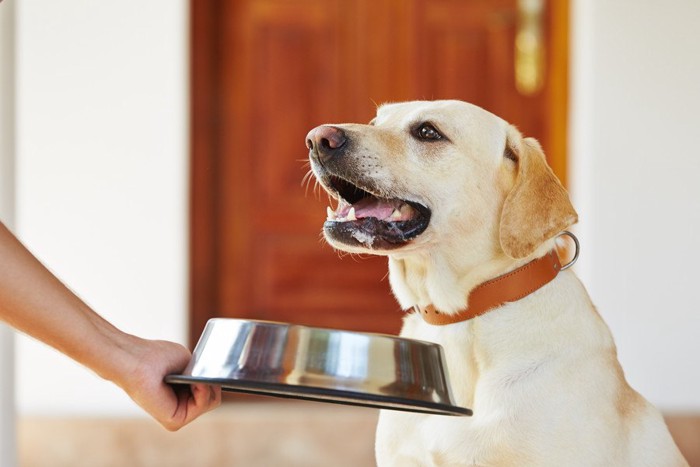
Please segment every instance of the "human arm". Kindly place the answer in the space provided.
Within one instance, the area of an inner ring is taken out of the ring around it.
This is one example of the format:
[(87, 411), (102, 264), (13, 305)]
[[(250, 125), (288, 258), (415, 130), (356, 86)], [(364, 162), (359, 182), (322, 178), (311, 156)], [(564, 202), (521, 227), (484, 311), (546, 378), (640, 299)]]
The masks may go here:
[(218, 406), (221, 400), (221, 388), (199, 384), (174, 388), (162, 382), (165, 375), (182, 371), (192, 355), (186, 348), (173, 342), (144, 339), (122, 332), (100, 316), (67, 288), (50, 272), (0, 223), (0, 320), (21, 331), (51, 346), (92, 370), (100, 376), (117, 384), (140, 406), (168, 430), (177, 430), (205, 412)]

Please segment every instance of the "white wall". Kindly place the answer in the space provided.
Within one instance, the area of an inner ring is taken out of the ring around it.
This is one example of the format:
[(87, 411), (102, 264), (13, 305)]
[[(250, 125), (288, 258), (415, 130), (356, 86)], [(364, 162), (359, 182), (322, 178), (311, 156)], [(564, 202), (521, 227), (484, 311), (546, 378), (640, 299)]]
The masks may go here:
[(675, 0), (667, 2), (641, 2), (634, 0), (575, 0), (573, 10), (574, 30), (573, 159), (573, 190), (581, 219), (579, 231), (583, 247), (579, 271), (600, 311), (613, 330), (624, 369), (632, 385), (658, 406), (670, 411), (700, 410), (700, 295), (696, 292), (700, 281), (700, 249), (696, 244), (700, 237), (700, 116), (700, 4), (697, 0)]
[[(187, 161), (186, 54), (186, 1), (152, 0), (141, 2), (23, 0), (18, 6), (18, 102), (17, 220), (20, 237), (65, 281), (100, 312), (123, 329), (143, 336), (184, 341), (186, 326), (186, 167)], [(700, 374), (696, 373), (700, 351), (700, 299), (694, 292), (698, 279), (700, 214), (699, 151), (696, 142), (699, 127), (700, 89), (700, 2), (689, 0), (660, 2), (573, 0), (572, 185), (581, 218), (582, 257), (577, 269), (616, 336), (623, 365), (632, 384), (655, 403), (667, 410), (700, 409)], [(21, 413), (140, 414), (120, 391), (42, 345), (22, 339), (18, 351), (18, 394)]]
[[(61, 0), (23, 0), (17, 4), (17, 206), (17, 234), (36, 255), (94, 309), (125, 331), (147, 337), (185, 342), (187, 298), (187, 175), (188, 153), (187, 80), (187, 13), (185, 0), (103, 1)], [(23, 338), (18, 342), (17, 393), (20, 414), (127, 414), (141, 413), (120, 390), (42, 344)]]
[[(14, 220), (14, 53), (15, 49), (14, 38), (14, 0), (9, 0), (0, 5), (0, 220), (6, 225), (12, 227)], [(16, 464), (16, 446), (14, 383), (14, 333), (10, 328), (0, 323), (0, 467), (10, 467)]]

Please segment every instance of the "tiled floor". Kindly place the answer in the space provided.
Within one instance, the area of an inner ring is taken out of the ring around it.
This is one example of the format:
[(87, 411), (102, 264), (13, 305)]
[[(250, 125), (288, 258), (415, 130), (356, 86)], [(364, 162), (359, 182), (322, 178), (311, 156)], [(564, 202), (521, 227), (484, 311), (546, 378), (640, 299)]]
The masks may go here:
[(180, 466), (203, 467), (213, 466), (270, 467), (361, 467), (374, 465), (373, 440), (378, 410), (297, 401), (277, 403), (226, 404), (175, 433), (166, 432), (150, 419), (71, 419), (27, 418), (19, 421), (19, 455), (21, 467), (139, 467)]
[[(21, 467), (123, 467), (233, 466), (250, 467), (361, 467), (374, 465), (373, 442), (377, 410), (295, 401), (227, 404), (175, 433), (166, 432), (149, 419), (72, 419), (26, 418), (19, 422), (19, 455)], [(669, 427), (692, 467), (700, 467), (700, 416), (673, 416), (668, 418)]]

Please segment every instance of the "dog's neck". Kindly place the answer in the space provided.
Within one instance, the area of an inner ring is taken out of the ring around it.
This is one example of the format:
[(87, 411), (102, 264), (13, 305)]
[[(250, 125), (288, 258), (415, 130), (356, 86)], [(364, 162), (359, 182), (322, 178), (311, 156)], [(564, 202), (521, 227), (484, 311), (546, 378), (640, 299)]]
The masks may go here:
[(553, 248), (554, 242), (547, 242), (530, 255), (520, 259), (511, 259), (502, 252), (488, 253), (481, 252), (477, 254), (460, 256), (450, 253), (453, 249), (443, 248), (437, 251), (417, 252), (407, 255), (393, 255), (389, 257), (390, 285), (402, 309), (408, 309), (416, 305), (421, 306), (433, 305), (437, 309), (448, 314), (456, 313), (468, 306), (469, 292), (480, 284), (518, 268), (536, 258), (544, 255)]

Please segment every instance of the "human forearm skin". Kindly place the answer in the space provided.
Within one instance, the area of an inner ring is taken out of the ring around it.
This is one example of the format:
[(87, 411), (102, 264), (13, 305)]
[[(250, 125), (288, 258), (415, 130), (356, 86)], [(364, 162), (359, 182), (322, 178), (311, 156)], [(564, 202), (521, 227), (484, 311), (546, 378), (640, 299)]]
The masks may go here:
[(0, 224), (0, 318), (17, 329), (51, 346), (95, 371), (102, 377), (113, 380), (119, 369), (109, 367), (120, 364), (104, 357), (105, 352), (112, 352), (129, 345), (129, 336), (119, 331), (92, 310), (53, 275), (9, 232), (5, 226)]
[(142, 339), (119, 330), (100, 316), (64, 285), (47, 269), (0, 222), (0, 320), (29, 335), (51, 346), (124, 389), (133, 400), (169, 430), (177, 430), (203, 413), (219, 405), (221, 397), (220, 387), (194, 385), (190, 388), (173, 388), (163, 383), (163, 376), (183, 370), (192, 354), (184, 347), (173, 342)]

